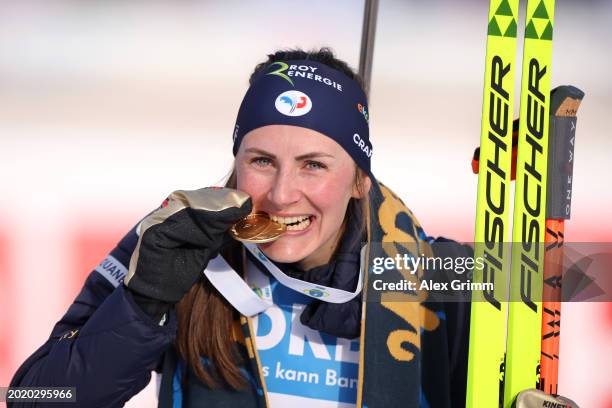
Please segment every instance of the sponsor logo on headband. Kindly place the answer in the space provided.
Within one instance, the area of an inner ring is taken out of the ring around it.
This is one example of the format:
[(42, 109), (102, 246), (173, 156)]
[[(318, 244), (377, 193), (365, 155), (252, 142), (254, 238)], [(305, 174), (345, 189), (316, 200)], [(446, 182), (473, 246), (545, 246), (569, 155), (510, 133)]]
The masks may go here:
[(298, 65), (292, 64), (292, 65), (282, 62), (275, 62), (269, 66), (272, 67), (277, 67), (264, 75), (273, 75), (278, 76), (286, 80), (293, 86), (295, 86), (294, 82), (291, 78), (303, 78), (316, 81), (332, 87), (342, 93), (342, 85), (331, 79), (315, 72), (320, 68), (308, 65)]
[(294, 90), (285, 91), (276, 98), (275, 105), (276, 109), (282, 114), (288, 116), (301, 116), (307, 114), (312, 109), (312, 101), (307, 95), (302, 92)]
[(359, 134), (355, 133), (353, 136), (353, 141), (364, 154), (369, 158), (371, 158), (372, 152), (372, 148), (361, 138)]
[(357, 106), (358, 111), (363, 115), (367, 123), (369, 123), (369, 115), (365, 106), (360, 103), (358, 103)]

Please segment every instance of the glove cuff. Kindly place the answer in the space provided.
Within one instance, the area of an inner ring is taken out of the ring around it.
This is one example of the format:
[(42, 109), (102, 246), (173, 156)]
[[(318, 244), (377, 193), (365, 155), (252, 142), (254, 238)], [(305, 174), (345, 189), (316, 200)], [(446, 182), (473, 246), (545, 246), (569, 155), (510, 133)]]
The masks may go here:
[(160, 322), (164, 315), (168, 313), (172, 305), (173, 304), (154, 299), (136, 292), (127, 287), (126, 288), (131, 294), (135, 302), (145, 314), (147, 314), (152, 320), (156, 322)]

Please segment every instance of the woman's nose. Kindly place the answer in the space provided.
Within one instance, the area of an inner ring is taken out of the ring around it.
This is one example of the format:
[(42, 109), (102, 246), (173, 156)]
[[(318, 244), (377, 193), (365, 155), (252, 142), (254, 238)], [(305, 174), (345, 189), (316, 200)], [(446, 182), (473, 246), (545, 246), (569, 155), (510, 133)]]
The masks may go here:
[(268, 200), (279, 208), (286, 208), (299, 200), (301, 196), (301, 192), (299, 180), (293, 172), (289, 171), (282, 171), (282, 170), (277, 173), (277, 177), (275, 178), (274, 183), (268, 193)]

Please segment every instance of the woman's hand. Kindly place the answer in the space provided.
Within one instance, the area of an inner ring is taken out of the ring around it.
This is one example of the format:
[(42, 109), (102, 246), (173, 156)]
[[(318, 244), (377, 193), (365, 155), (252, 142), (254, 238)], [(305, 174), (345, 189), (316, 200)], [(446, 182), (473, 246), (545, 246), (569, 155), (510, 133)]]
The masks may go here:
[(227, 232), (232, 225), (250, 213), (252, 208), (251, 198), (248, 194), (228, 188), (211, 187), (190, 191), (175, 191), (164, 201), (161, 207), (146, 217), (139, 226), (139, 240), (130, 262), (129, 271), (124, 283), (130, 290), (148, 298), (172, 304), (178, 302), (196, 282), (209, 261), (217, 255), (219, 250), (230, 237)]

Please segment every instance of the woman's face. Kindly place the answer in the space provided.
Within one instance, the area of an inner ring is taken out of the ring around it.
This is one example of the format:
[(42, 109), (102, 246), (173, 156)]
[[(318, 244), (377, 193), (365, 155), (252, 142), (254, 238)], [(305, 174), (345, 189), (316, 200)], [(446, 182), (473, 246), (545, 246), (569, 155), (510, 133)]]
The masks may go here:
[[(339, 238), (340, 230), (350, 197), (360, 198), (360, 194), (355, 184), (356, 168), (353, 160), (339, 144), (319, 132), (304, 128), (286, 125), (270, 125), (250, 131), (244, 138), (236, 157), (237, 188), (249, 194), (252, 198), (254, 211), (267, 212), (273, 220), (287, 225), (287, 232), (276, 241), (258, 246), (272, 260), (284, 263), (298, 262), (305, 270), (328, 262)], [(369, 180), (366, 176), (364, 191), (369, 190)]]

